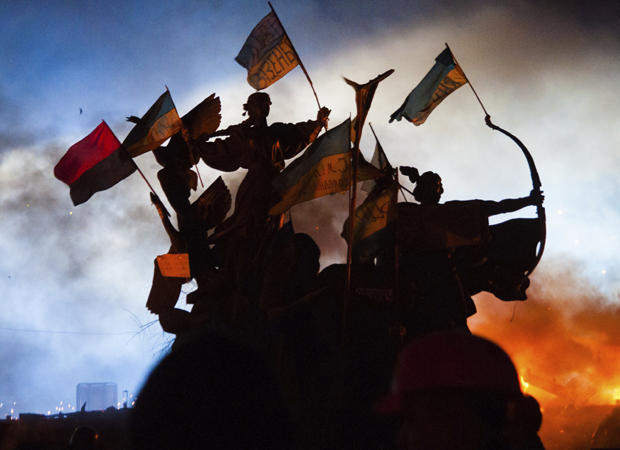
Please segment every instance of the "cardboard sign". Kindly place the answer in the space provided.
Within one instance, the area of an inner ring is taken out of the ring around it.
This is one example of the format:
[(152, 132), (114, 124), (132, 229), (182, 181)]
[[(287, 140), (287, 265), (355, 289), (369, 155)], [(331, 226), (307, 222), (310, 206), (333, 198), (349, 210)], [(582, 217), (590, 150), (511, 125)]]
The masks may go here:
[(165, 277), (191, 278), (190, 272), (188, 254), (184, 253), (182, 254), (168, 254), (157, 256), (157, 261), (161, 274)]

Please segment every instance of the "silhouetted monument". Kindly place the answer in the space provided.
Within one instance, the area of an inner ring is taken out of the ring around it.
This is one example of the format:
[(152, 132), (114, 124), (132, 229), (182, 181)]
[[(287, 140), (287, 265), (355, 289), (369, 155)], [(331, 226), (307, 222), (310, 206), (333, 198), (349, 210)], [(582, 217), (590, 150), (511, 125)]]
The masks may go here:
[[(378, 419), (371, 410), (375, 399), (390, 387), (392, 371), (399, 350), (412, 339), (440, 331), (459, 329), (468, 333), (467, 318), (477, 311), (471, 296), (485, 290), (506, 301), (525, 300), (529, 277), (541, 256), (545, 238), (538, 219), (515, 219), (490, 227), (488, 217), (535, 205), (540, 209), (544, 198), (537, 188), (526, 197), (499, 201), (474, 200), (439, 203), (444, 189), (439, 175), (402, 165), (401, 170), (416, 185), (413, 194), (417, 203), (398, 203), (394, 237), (375, 258), (353, 264), (349, 273), (345, 264), (333, 264), (319, 273), (320, 250), (310, 236), (294, 232), (291, 220), (283, 225), (283, 216), (271, 216), (268, 211), (281, 200), (271, 182), (283, 170), (286, 160), (300, 154), (326, 125), (330, 110), (321, 107), (315, 120), (293, 124), (267, 123), (271, 102), (267, 94), (260, 92), (250, 95), (244, 108), (249, 117), (241, 123), (219, 131), (219, 100), (212, 96), (200, 105), (208, 120), (189, 114), (183, 118), (185, 128), (171, 138), (169, 144), (153, 151), (162, 168), (158, 174), (159, 182), (178, 219), (176, 228), (159, 197), (151, 195), (170, 240), (169, 255), (188, 254), (189, 277), (163, 277), (156, 260), (147, 308), (158, 316), (163, 330), (177, 335), (173, 350), (178, 350), (206, 330), (231, 333), (241, 342), (249, 342), (272, 359), (303, 444), (310, 448), (380, 448), (394, 431), (393, 419)], [(248, 170), (238, 189), (231, 216), (231, 194), (220, 177), (192, 203), (189, 197), (199, 187), (193, 166), (200, 158), (213, 169), (231, 173), (242, 168)], [(198, 288), (186, 296), (192, 312), (175, 308), (184, 282), (194, 279)], [(381, 192), (397, 181), (391, 168), (375, 186)]]
[[(409, 329), (417, 334), (447, 328), (467, 328), (466, 319), (477, 311), (471, 297), (482, 290), (513, 293), (513, 297), (504, 300), (523, 300), (529, 281), (522, 270), (501, 279), (497, 275), (508, 268), (494, 265), (492, 271), (483, 271), (493, 251), (509, 259), (514, 255), (511, 248), (502, 248), (492, 237), (493, 232), (487, 220), (490, 216), (516, 211), (527, 206), (542, 204), (543, 197), (533, 191), (528, 197), (503, 200), (499, 202), (482, 200), (439, 202), (444, 191), (441, 176), (432, 172), (425, 172), (421, 176), (416, 168), (402, 166), (400, 171), (416, 184), (413, 194), (418, 203), (399, 203), (398, 236), (401, 255), (400, 265), (404, 279), (410, 282), (403, 285), (402, 293), (406, 298), (413, 299), (413, 305), (408, 315)], [(534, 243), (520, 251), (531, 251), (531, 257), (535, 257), (536, 247)]]
[[(330, 110), (322, 107), (317, 114), (317, 119), (294, 124), (275, 123), (267, 126), (271, 102), (267, 94), (258, 92), (249, 96), (244, 108), (249, 117), (243, 122), (213, 134), (203, 134), (201, 138), (192, 142), (195, 154), (209, 166), (218, 170), (229, 172), (244, 168), (247, 172), (237, 191), (233, 214), (217, 226), (209, 240), (220, 257), (218, 275), (208, 271), (202, 279), (197, 279), (205, 295), (235, 292), (234, 301), (247, 303), (254, 293), (248, 292), (248, 287), (255, 284), (251, 280), (263, 260), (273, 238), (282, 225), (282, 216), (269, 216), (269, 210), (281, 199), (271, 184), (274, 178), (285, 167), (285, 160), (296, 156), (310, 144), (326, 124)], [(211, 142), (203, 140), (216, 135), (228, 137)], [(236, 311), (246, 308), (237, 304)]]

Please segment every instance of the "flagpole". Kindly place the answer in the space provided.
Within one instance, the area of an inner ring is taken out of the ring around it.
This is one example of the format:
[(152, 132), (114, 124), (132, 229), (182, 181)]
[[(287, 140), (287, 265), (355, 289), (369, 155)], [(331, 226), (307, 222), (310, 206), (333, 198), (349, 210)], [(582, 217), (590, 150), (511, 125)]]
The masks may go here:
[(130, 159), (136, 168), (136, 169), (142, 177), (150, 189), (153, 194), (157, 195), (152, 186), (147, 179), (144, 174), (135, 162), (133, 158), (127, 151), (122, 142), (120, 147), (125, 156)]
[(472, 84), (465, 73), (461, 65), (459, 64), (447, 43), (445, 43), (446, 46), (450, 52), (451, 55), (454, 61), (460, 68), (462, 73), (469, 85), (481, 106), (486, 116), (490, 117), (490, 116), (486, 110)]
[[(356, 131), (354, 143), (352, 151), (353, 153), (350, 157), (350, 191), (349, 214), (349, 224), (347, 262), (347, 283), (346, 294), (343, 305), (343, 313), (342, 342), (344, 346), (347, 341), (348, 313), (348, 305), (352, 298), (351, 285), (352, 261), (353, 238), (355, 226), (355, 216), (357, 192), (357, 184), (359, 153), (359, 145), (361, 138), (361, 120), (356, 120)], [(356, 94), (356, 99), (358, 115), (361, 108), (361, 96)]]
[[(152, 192), (156, 195), (156, 194), (153, 188), (143, 173), (129, 153), (127, 151), (122, 143), (120, 145), (120, 149), (122, 150), (123, 156), (127, 157), (132, 162), (136, 169), (140, 174)], [(105, 123), (117, 140), (119, 140), (118, 139), (107, 123), (102, 118), (102, 122)]]
[(312, 82), (307, 71), (306, 70), (290, 38), (273, 7), (269, 1), (267, 1), (275, 17), (287, 38), (291, 46), (291, 48), (296, 57), (298, 62), (310, 85), (313, 92), (318, 106), (321, 110), (321, 105), (320, 103)]
[[(398, 233), (397, 229), (395, 233), (396, 235), (394, 249), (394, 281), (394, 300), (396, 307), (397, 316), (396, 331), (398, 334), (398, 343), (399, 347), (402, 346), (403, 340), (402, 331), (402, 306), (400, 301), (399, 278), (399, 256)], [(402, 191), (403, 187), (399, 184), (399, 172), (396, 168), (392, 182), (396, 184)], [(383, 148), (372, 126), (371, 122), (369, 122), (369, 126), (374, 136), (376, 141), (381, 149)], [(393, 169), (384, 151), (382, 150), (383, 156), (385, 157), (387, 165), (391, 169)], [(398, 190), (396, 196), (396, 208), (398, 208)], [(407, 202), (409, 201), (405, 198)]]
[[(405, 196), (403, 192), (403, 190), (413, 195), (413, 193), (407, 189), (402, 186), (398, 181), (398, 170), (396, 170), (396, 172), (397, 182), (402, 195), (406, 202), (410, 202), (409, 201)], [(374, 130), (374, 129), (369, 121), (369, 125), (372, 132), (375, 138), (375, 139), (381, 148), (383, 148), (382, 147)], [(387, 159), (387, 154), (386, 156), (384, 152), (383, 153), (386, 159), (387, 164), (392, 168), (392, 167), (388, 160)]]
[[(397, 218), (395, 236), (395, 246), (394, 250), (395, 264), (395, 277), (394, 292), (397, 311), (397, 324), (399, 341), (398, 339), (399, 349), (403, 344), (402, 324), (403, 314), (403, 310), (400, 295), (399, 262), (399, 250), (398, 227), (398, 216)], [(400, 186), (399, 179), (399, 171), (396, 170), (394, 183), (395, 181), (399, 187)], [(398, 206), (397, 195), (396, 198), (396, 211), (398, 215)]]
[(383, 150), (383, 148), (380, 143), (376, 134), (373, 127), (372, 126), (371, 122), (369, 122), (369, 126), (377, 143), (378, 143), (381, 150), (381, 152), (385, 158), (387, 163), (391, 170), (392, 167), (391, 164), (387, 158), (387, 156)]
[[(188, 134), (187, 130), (181, 118), (180, 117), (181, 127), (181, 133), (183, 138), (187, 145), (190, 156), (190, 160), (192, 164), (193, 164), (195, 168), (202, 187), (205, 187), (203, 182), (196, 162), (195, 162), (191, 144), (190, 143), (187, 136)], [(170, 93), (170, 98), (178, 115), (178, 110), (177, 110), (171, 95)], [(170, 92), (166, 84), (165, 86), (168, 92)]]

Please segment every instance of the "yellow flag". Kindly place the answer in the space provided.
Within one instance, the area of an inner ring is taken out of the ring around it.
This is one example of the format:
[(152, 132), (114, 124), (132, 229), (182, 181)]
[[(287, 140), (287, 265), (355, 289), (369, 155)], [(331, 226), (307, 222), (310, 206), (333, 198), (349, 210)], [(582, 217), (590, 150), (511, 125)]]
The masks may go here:
[(277, 81), (298, 65), (298, 60), (289, 39), (275, 14), (270, 11), (252, 31), (235, 60), (248, 70), (248, 83), (257, 90), (263, 89)]

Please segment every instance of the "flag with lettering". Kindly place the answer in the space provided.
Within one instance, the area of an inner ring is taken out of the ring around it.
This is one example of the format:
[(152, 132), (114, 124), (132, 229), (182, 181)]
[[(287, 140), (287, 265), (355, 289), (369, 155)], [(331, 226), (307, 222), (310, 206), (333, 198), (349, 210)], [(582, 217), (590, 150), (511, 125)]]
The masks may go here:
[(390, 122), (404, 118), (409, 121), (418, 126), (425, 122), (430, 113), (450, 94), (467, 82), (467, 80), (460, 66), (454, 61), (450, 49), (448, 48), (441, 52), (435, 60), (435, 64), (418, 85), (413, 89), (400, 108), (391, 115)]
[(108, 189), (127, 177), (137, 170), (137, 167), (121, 146), (121, 144), (107, 124), (103, 120), (100, 125), (86, 137), (69, 148), (67, 152), (60, 160), (54, 168), (55, 177), (67, 184), (70, 188), (70, 195), (74, 205), (76, 206), (87, 201), (94, 193)]
[[(353, 246), (352, 251), (352, 263), (363, 263), (371, 261), (383, 251), (395, 243), (396, 229), (398, 184), (393, 177), (384, 177), (369, 194), (361, 205), (356, 209), (353, 236), (349, 244)], [(350, 230), (349, 218), (346, 218), (341, 235), (347, 241)]]
[[(306, 149), (302, 156), (296, 159), (281, 172), (273, 181), (273, 186), (282, 195), (282, 200), (269, 211), (272, 216), (282, 214), (294, 205), (326, 195), (345, 191), (349, 188), (350, 176), (349, 171), (351, 120), (347, 119), (339, 125), (320, 136)], [(362, 181), (383, 176), (382, 172), (377, 169), (360, 157), (358, 172), (358, 181)]]
[(138, 122), (130, 132), (123, 142), (123, 145), (130, 156), (135, 157), (157, 148), (169, 138), (181, 130), (182, 123), (173, 102), (169, 91), (167, 89)]
[(298, 59), (287, 35), (274, 12), (272, 11), (261, 20), (252, 31), (235, 59), (239, 64), (248, 70), (247, 82), (257, 90), (264, 89), (280, 79), (298, 65)]

